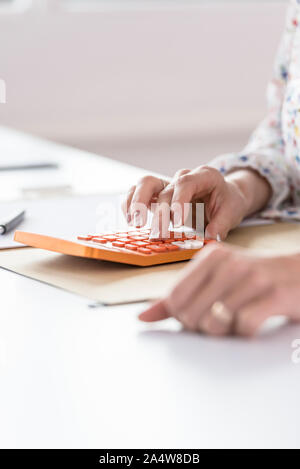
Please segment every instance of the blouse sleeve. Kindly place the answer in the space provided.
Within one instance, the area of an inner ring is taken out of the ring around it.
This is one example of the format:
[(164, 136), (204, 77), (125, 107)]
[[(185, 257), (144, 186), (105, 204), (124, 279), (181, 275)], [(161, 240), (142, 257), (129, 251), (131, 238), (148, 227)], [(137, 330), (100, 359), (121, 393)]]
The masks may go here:
[(289, 6), (285, 30), (280, 45), (277, 55), (274, 68), (273, 77), (268, 86), (267, 92), (268, 104), (268, 114), (255, 131), (245, 149), (240, 153), (223, 155), (212, 160), (209, 165), (216, 168), (224, 175), (235, 169), (246, 168), (252, 168), (268, 180), (272, 188), (272, 196), (268, 204), (267, 209), (277, 209), (282, 202), (286, 200), (290, 193), (288, 178), (288, 172), (285, 157), (285, 145), (282, 134), (282, 123), (281, 119), (283, 103), (289, 75), (290, 57), (294, 32), (297, 26), (295, 0), (293, 0)]

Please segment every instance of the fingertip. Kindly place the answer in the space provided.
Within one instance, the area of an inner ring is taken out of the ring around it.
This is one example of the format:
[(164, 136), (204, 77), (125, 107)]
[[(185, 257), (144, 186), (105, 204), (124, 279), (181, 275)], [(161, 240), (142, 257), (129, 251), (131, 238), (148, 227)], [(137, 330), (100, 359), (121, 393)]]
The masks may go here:
[(156, 302), (148, 307), (146, 310), (139, 314), (138, 319), (143, 322), (153, 322), (163, 320), (168, 318), (169, 314), (165, 305), (163, 301), (161, 300), (157, 302)]
[(226, 228), (214, 223), (210, 223), (206, 226), (205, 233), (205, 239), (210, 240), (214, 240), (218, 242), (221, 242), (226, 239), (227, 235), (228, 235), (228, 231)]
[(153, 319), (150, 319), (147, 313), (147, 312), (148, 311), (144, 312), (139, 315), (138, 314), (138, 319), (142, 322), (153, 322)]
[(206, 229), (205, 230), (205, 239), (210, 240), (216, 240), (216, 234), (212, 228), (211, 229), (210, 225), (207, 225)]

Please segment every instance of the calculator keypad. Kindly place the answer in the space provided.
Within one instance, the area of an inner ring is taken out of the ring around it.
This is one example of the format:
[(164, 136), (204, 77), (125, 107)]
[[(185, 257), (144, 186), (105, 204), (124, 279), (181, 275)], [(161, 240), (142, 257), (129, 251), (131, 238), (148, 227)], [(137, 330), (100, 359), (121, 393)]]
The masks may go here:
[(143, 229), (138, 231), (124, 231), (120, 232), (94, 235), (90, 234), (76, 237), (78, 240), (97, 244), (106, 249), (116, 249), (129, 252), (143, 254), (145, 255), (158, 254), (183, 250), (200, 250), (207, 241), (202, 240), (191, 233), (169, 232), (169, 237), (165, 239), (150, 239), (150, 230)]

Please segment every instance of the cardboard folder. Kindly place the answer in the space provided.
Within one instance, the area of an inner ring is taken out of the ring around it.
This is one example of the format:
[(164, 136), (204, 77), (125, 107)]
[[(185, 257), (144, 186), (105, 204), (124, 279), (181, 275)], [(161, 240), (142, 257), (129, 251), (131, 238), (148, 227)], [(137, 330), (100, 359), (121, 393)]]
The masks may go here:
[[(0, 251), (0, 266), (25, 276), (77, 294), (98, 302), (110, 305), (122, 303), (133, 302), (155, 299), (165, 295), (182, 273), (187, 262), (182, 262), (152, 267), (142, 268), (89, 259), (83, 259), (49, 252), (37, 249), (25, 248), (27, 249)], [(260, 255), (279, 255), (300, 252), (300, 224), (291, 224), (279, 223), (273, 225), (239, 228), (233, 231), (226, 242), (231, 245), (248, 249)]]

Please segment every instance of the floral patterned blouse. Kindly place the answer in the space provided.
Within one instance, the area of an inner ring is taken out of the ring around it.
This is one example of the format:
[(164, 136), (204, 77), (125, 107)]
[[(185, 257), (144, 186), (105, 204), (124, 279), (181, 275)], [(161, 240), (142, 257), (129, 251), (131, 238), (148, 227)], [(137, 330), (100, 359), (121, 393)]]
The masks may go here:
[(300, 0), (291, 0), (289, 5), (285, 29), (276, 59), (273, 77), (268, 87), (268, 115), (255, 131), (242, 153), (223, 155), (213, 160), (210, 165), (218, 169), (224, 174), (235, 168), (243, 168), (250, 167), (257, 171), (268, 180), (273, 190), (273, 193), (268, 205), (259, 215), (265, 218), (300, 219)]

